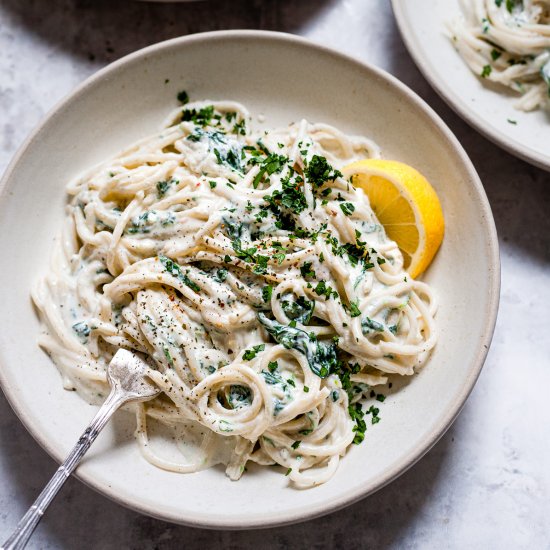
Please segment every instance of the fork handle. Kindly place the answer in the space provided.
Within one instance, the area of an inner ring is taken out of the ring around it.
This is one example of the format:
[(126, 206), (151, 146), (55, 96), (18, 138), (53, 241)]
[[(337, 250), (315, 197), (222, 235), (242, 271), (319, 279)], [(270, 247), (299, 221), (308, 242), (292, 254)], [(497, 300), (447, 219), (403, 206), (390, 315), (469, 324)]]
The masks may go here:
[(1, 547), (1, 550), (20, 550), (24, 548), (47, 508), (59, 491), (67, 479), (79, 464), (82, 458), (115, 411), (129, 399), (114, 387), (110, 394), (65, 460), (58, 469), (32, 505), (20, 521), (12, 534)]

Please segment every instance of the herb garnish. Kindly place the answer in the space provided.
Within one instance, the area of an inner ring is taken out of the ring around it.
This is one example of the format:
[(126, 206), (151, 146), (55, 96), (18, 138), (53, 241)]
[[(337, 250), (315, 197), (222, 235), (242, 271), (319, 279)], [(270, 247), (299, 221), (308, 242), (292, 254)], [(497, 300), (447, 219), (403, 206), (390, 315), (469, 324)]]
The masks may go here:
[(186, 104), (189, 102), (189, 97), (187, 92), (185, 91), (180, 91), (177, 95), (177, 99), (183, 104), (185, 105)]
[(362, 332), (365, 334), (371, 331), (382, 332), (384, 331), (384, 326), (380, 323), (367, 317), (364, 317), (361, 322), (362, 328)]
[(288, 160), (285, 156), (281, 155), (273, 154), (269, 154), (265, 160), (260, 163), (260, 170), (258, 174), (254, 177), (253, 184), (254, 188), (257, 188), (259, 184), (262, 180), (265, 174), (266, 175), (270, 176), (274, 173), (281, 172), (285, 164)]
[(171, 178), (170, 180), (166, 180), (160, 181), (156, 184), (157, 194), (157, 196), (159, 199), (164, 197), (166, 194), (170, 186), (178, 183), (177, 179)]
[(326, 158), (318, 155), (314, 155), (304, 171), (308, 180), (312, 185), (315, 188), (321, 187), (326, 181), (332, 181), (338, 177), (342, 177), (342, 173), (334, 169), (328, 162)]
[(252, 349), (248, 349), (244, 351), (243, 355), (243, 359), (247, 361), (248, 361), (256, 357), (257, 353), (265, 350), (265, 344), (260, 344), (259, 345), (255, 345)]
[(353, 427), (353, 431), (356, 434), (353, 440), (353, 444), (360, 444), (364, 440), (365, 434), (367, 427), (364, 418), (365, 413), (363, 412), (361, 403), (354, 403), (349, 405), (348, 410), (351, 419), (354, 420), (356, 425)]
[(305, 261), (300, 268), (300, 270), (301, 274), (304, 279), (311, 278), (315, 278), (316, 276), (315, 272), (312, 268), (312, 262), (309, 262)]
[(314, 292), (320, 296), (325, 296), (326, 301), (332, 297), (337, 298), (339, 297), (338, 292), (334, 290), (322, 280), (313, 288)]
[(281, 306), (285, 314), (289, 319), (294, 320), (305, 325), (310, 322), (315, 306), (315, 301), (309, 301), (303, 296), (299, 296), (294, 302), (287, 299), (281, 300)]
[(264, 196), (264, 200), (269, 204), (272, 210), (277, 217), (281, 216), (281, 208), (286, 209), (294, 214), (298, 214), (307, 208), (307, 203), (305, 195), (301, 190), (302, 179), (298, 174), (292, 179), (293, 174), (281, 180), (282, 189), (274, 191), (271, 195)]
[(184, 109), (182, 113), (182, 121), (185, 122), (190, 121), (196, 124), (196, 125), (204, 127), (210, 124), (211, 120), (214, 115), (214, 107), (211, 105), (205, 107), (198, 110), (194, 109)]
[(487, 77), (491, 74), (492, 70), (492, 69), (491, 65), (485, 65), (482, 70), (481, 75), (482, 78), (486, 78)]
[(242, 135), (246, 135), (246, 123), (244, 119), (239, 122), (235, 123), (234, 127), (233, 128), (233, 133)]
[(198, 292), (201, 290), (200, 286), (190, 279), (187, 275), (182, 272), (181, 267), (177, 263), (165, 256), (159, 254), (158, 258), (164, 267), (167, 272), (178, 279), (182, 282), (187, 286), (196, 292)]
[[(514, 8), (517, 6), (523, 6), (523, 0), (506, 0), (506, 8), (509, 13), (512, 13)], [(496, 4), (499, 5), (501, 4)]]
[(344, 202), (339, 205), (344, 215), (349, 216), (355, 211), (355, 207), (352, 203), (348, 202)]
[(321, 378), (326, 378), (337, 365), (336, 346), (333, 344), (328, 344), (323, 342), (319, 342), (314, 334), (295, 327), (282, 325), (276, 321), (268, 319), (263, 313), (258, 313), (258, 318), (260, 322), (275, 341), (288, 349), (294, 349), (305, 355), (312, 372)]
[(271, 285), (267, 285), (262, 288), (262, 295), (263, 301), (267, 303), (271, 300), (273, 290), (273, 286)]
[(361, 311), (359, 308), (358, 304), (358, 300), (351, 302), (350, 305), (349, 309), (351, 317), (356, 317), (361, 315)]

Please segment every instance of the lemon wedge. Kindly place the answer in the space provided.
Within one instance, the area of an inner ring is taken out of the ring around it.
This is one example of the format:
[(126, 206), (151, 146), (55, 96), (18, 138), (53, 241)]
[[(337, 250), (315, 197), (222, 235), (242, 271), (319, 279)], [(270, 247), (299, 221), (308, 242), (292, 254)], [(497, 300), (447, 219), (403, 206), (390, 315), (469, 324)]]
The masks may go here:
[(416, 278), (425, 271), (433, 259), (443, 239), (445, 224), (441, 204), (435, 191), (427, 179), (415, 169), (408, 165), (397, 161), (377, 159), (365, 159), (347, 165), (342, 171), (345, 178), (350, 178), (353, 185), (364, 190), (368, 197), (373, 211), (384, 228), (389, 238), (396, 242), (404, 257), (404, 266), (412, 278)]

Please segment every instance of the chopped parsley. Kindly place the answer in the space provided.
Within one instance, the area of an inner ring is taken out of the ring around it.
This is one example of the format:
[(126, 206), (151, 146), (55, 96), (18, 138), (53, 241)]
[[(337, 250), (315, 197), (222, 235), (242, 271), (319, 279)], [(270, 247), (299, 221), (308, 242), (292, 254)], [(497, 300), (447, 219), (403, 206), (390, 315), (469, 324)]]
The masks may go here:
[(272, 248), (276, 251), (272, 256), (273, 259), (277, 261), (278, 265), (281, 265), (284, 260), (286, 257), (286, 253), (288, 249), (282, 246), (280, 242), (273, 242), (272, 244)]
[(177, 95), (177, 99), (183, 104), (185, 105), (186, 104), (189, 102), (189, 97), (187, 92), (185, 91), (180, 91)]
[[(342, 257), (346, 255), (351, 265), (354, 266), (361, 262), (364, 269), (371, 269), (374, 265), (371, 260), (370, 254), (371, 252), (375, 253), (377, 252), (373, 249), (368, 250), (366, 241), (361, 241), (356, 232), (356, 243), (346, 243), (341, 245), (337, 238), (329, 233), (325, 237), (325, 242), (331, 246), (333, 254)], [(382, 258), (379, 263), (383, 263), (386, 261)]]
[(258, 275), (266, 274), (267, 270), (268, 258), (267, 256), (258, 254), (254, 257), (255, 267), (253, 268), (253, 272)]
[(375, 407), (372, 404), (369, 409), (366, 412), (366, 414), (370, 414), (372, 415), (371, 420), (371, 424), (377, 424), (381, 419), (379, 415), (379, 408)]
[(488, 77), (491, 73), (492, 72), (492, 68), (491, 65), (485, 65), (482, 70), (481, 73), (481, 77), (484, 78)]
[(338, 298), (339, 296), (338, 292), (334, 290), (328, 285), (324, 281), (320, 281), (314, 288), (314, 292), (320, 296), (324, 296), (326, 300), (330, 299), (331, 297)]
[(308, 180), (312, 185), (315, 188), (321, 187), (326, 181), (332, 181), (338, 177), (343, 177), (340, 171), (334, 169), (328, 162), (326, 158), (318, 155), (313, 155), (305, 170), (305, 174)]
[(343, 202), (345, 203), (340, 203), (340, 208), (344, 214), (344, 215), (349, 216), (355, 211), (355, 207), (352, 203), (348, 202)]
[(256, 254), (257, 250), (256, 247), (252, 247), (244, 248), (242, 246), (242, 242), (240, 238), (236, 238), (232, 240), (232, 245), (237, 258), (241, 259), (249, 263), (256, 263)]
[(269, 204), (272, 211), (277, 217), (281, 217), (281, 209), (286, 209), (294, 214), (298, 214), (307, 208), (307, 203), (306, 198), (301, 188), (302, 181), (300, 176), (295, 176), (293, 180), (291, 175), (281, 180), (282, 190), (276, 190), (270, 195), (264, 196), (264, 200)]
[(187, 286), (196, 292), (200, 292), (201, 288), (200, 286), (190, 279), (187, 275), (182, 272), (181, 267), (177, 263), (165, 256), (159, 254), (158, 258), (164, 267), (166, 271), (179, 280)]
[(271, 285), (267, 285), (262, 288), (262, 295), (263, 301), (267, 303), (271, 300), (273, 290), (273, 286)]
[[(509, 13), (512, 13), (515, 7), (518, 6), (523, 7), (523, 0), (506, 0), (506, 8)], [(496, 4), (499, 5), (501, 4)]]
[(182, 113), (182, 122), (190, 121), (199, 126), (204, 127), (210, 124), (214, 115), (214, 107), (212, 105), (204, 107), (198, 110), (194, 109), (184, 109)]
[(302, 276), (304, 279), (311, 278), (315, 278), (316, 276), (315, 272), (312, 268), (312, 262), (304, 262), (300, 268), (300, 272)]
[(239, 122), (235, 123), (234, 127), (233, 128), (233, 133), (242, 135), (246, 135), (246, 123), (244, 119)]
[(362, 403), (353, 403), (349, 405), (348, 410), (351, 419), (356, 422), (353, 428), (353, 432), (355, 432), (355, 436), (353, 440), (353, 444), (360, 444), (364, 440), (366, 429), (367, 431), (366, 423), (364, 419), (365, 414), (362, 408)]
[(269, 154), (265, 160), (260, 163), (260, 170), (253, 180), (253, 185), (256, 189), (266, 174), (270, 176), (274, 173), (278, 173), (282, 171), (283, 168), (288, 160), (285, 156), (276, 154)]
[(361, 311), (358, 306), (358, 301), (355, 301), (350, 303), (350, 307), (349, 308), (351, 317), (357, 317), (361, 315)]
[[(269, 260), (268, 256), (258, 253), (257, 247), (253, 246), (249, 247), (243, 247), (243, 243), (241, 239), (245, 230), (245, 224), (241, 223), (234, 223), (233, 220), (224, 218), (223, 220), (226, 233), (231, 240), (231, 243), (234, 251), (237, 258), (254, 265), (252, 269), (253, 273), (258, 275), (262, 275), (266, 273)], [(279, 260), (279, 265), (281, 262), (281, 257), (277, 258), (278, 254), (273, 257)], [(284, 260), (284, 253), (282, 257)]]
[(278, 368), (278, 362), (276, 361), (272, 361), (268, 363), (268, 368), (270, 372), (271, 373), (275, 372)]
[(255, 358), (258, 353), (265, 350), (265, 344), (260, 344), (259, 345), (255, 345), (252, 349), (248, 349), (244, 351), (243, 356), (244, 361), (248, 361)]

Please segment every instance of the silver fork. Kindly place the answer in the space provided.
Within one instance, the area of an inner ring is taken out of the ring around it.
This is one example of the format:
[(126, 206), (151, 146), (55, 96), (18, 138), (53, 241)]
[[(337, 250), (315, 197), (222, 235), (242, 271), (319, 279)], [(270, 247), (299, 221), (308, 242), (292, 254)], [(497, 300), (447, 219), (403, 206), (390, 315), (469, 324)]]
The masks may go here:
[(110, 362), (107, 373), (111, 388), (111, 392), (94, 418), (84, 432), (68, 456), (21, 520), (13, 533), (2, 546), (0, 550), (19, 550), (24, 548), (47, 508), (70, 475), (78, 465), (82, 458), (116, 410), (122, 405), (131, 401), (142, 401), (151, 399), (159, 394), (161, 390), (145, 377), (148, 366), (144, 359), (137, 354), (120, 348)]

